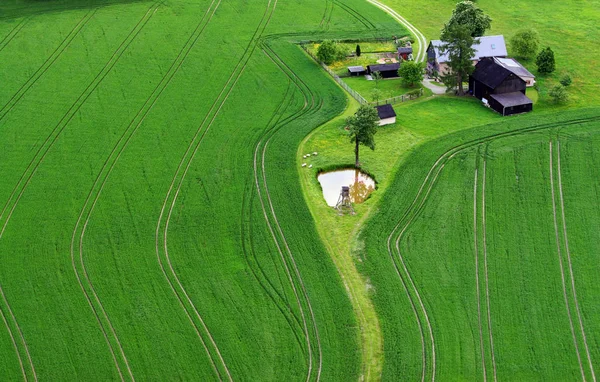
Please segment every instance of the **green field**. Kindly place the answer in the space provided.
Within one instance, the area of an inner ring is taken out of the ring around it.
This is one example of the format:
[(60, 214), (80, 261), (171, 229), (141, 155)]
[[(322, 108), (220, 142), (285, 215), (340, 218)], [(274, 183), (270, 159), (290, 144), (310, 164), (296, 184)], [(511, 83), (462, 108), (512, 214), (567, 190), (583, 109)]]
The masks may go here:
[[(363, 0), (243, 1), (13, 0), (0, 3), (0, 367), (2, 380), (296, 380), (300, 381), (407, 380), (594, 380), (600, 356), (598, 264), (600, 109), (580, 107), (597, 105), (597, 49), (590, 49), (598, 34), (597, 1), (571, 6), (571, 2), (478, 2), (494, 19), (493, 33), (509, 35), (534, 14), (542, 40), (557, 51), (559, 72), (541, 81), (540, 98), (534, 113), (504, 119), (470, 98), (426, 96), (397, 105), (398, 123), (378, 129), (376, 151), (362, 149), (362, 168), (377, 180), (377, 189), (353, 216), (341, 217), (324, 204), (316, 177), (319, 170), (350, 165), (354, 158), (343, 120), (359, 106), (297, 44), (308, 41), (408, 36), (408, 31), (384, 12)], [(432, 2), (385, 0), (430, 38), (435, 37), (455, 2), (440, 0)], [(565, 70), (573, 74), (572, 99), (564, 108), (549, 104), (545, 91)], [(379, 83), (387, 97), (405, 92), (396, 79)], [(367, 93), (371, 85), (347, 78), (358, 92)], [(303, 153), (315, 152), (308, 169), (301, 167)], [(381, 49), (380, 45), (364, 42), (363, 51)]]

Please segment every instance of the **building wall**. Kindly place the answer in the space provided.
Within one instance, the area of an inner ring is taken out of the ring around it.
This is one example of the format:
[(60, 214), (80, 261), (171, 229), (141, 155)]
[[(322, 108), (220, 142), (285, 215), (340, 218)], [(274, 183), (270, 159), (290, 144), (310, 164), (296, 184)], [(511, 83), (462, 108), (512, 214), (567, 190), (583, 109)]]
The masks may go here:
[(396, 117), (392, 117), (392, 118), (381, 119), (379, 122), (379, 126), (382, 126), (396, 123)]
[(524, 80), (517, 76), (513, 74), (509, 75), (504, 81), (493, 90), (493, 94), (501, 94), (515, 92), (519, 91), (525, 94), (526, 90), (526, 85)]

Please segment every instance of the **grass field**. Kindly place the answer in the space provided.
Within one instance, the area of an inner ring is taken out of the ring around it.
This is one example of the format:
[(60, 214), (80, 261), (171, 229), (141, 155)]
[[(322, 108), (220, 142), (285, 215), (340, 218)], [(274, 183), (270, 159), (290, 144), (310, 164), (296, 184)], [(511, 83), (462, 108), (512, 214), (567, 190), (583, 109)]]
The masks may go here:
[(0, 201), (0, 310), (5, 329), (0, 334), (3, 379), (95, 380), (118, 379), (354, 380), (362, 373), (359, 338), (352, 305), (313, 225), (302, 195), (294, 159), (297, 145), (312, 129), (344, 110), (346, 96), (293, 42), (317, 38), (358, 37), (366, 28), (371, 36), (406, 33), (387, 15), (361, 2), (257, 2), (85, 2), (63, 1), (51, 4), (16, 1), (0, 5)]

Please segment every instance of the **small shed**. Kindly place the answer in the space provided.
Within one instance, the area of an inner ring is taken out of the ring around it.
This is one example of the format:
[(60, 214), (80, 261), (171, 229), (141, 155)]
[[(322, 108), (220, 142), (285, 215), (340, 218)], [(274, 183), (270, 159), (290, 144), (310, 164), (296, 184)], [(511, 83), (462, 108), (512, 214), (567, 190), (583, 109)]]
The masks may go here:
[(388, 64), (367, 65), (367, 73), (372, 74), (375, 72), (380, 72), (383, 79), (384, 78), (395, 78), (399, 77), (398, 72), (399, 67), (400, 69), (400, 63), (392, 63)]
[(404, 60), (408, 60), (410, 55), (413, 53), (413, 48), (409, 46), (405, 47), (399, 47), (397, 48), (397, 52), (399, 59), (401, 58)]
[(532, 111), (534, 102), (521, 92), (510, 92), (512, 93), (495, 94), (491, 94), (488, 102), (491, 108), (497, 111), (504, 116), (528, 112)]
[(362, 66), (349, 66), (348, 69), (349, 75), (352, 76), (358, 76), (365, 75), (366, 73), (366, 69)]
[(396, 121), (396, 114), (391, 104), (384, 104), (386, 105), (381, 105), (375, 107), (378, 113), (380, 119), (379, 124), (379, 126), (382, 126), (390, 124), (394, 124)]

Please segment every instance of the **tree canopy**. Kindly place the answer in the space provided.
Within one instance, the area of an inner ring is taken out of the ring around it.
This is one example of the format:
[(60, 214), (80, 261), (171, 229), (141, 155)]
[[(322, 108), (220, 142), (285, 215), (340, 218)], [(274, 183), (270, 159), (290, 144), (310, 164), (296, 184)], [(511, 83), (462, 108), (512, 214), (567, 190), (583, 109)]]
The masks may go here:
[(533, 29), (525, 29), (519, 31), (511, 38), (510, 42), (512, 50), (516, 56), (526, 59), (534, 58), (539, 48), (539, 36), (537, 32)]
[(538, 55), (536, 59), (536, 63), (539, 72), (545, 74), (553, 72), (555, 69), (555, 60), (554, 53), (550, 47), (547, 47), (541, 51)]
[(398, 74), (401, 78), (403, 85), (410, 86), (414, 86), (414, 85), (422, 82), (423, 78), (423, 64), (412, 61), (404, 61), (401, 65), (398, 71)]
[(489, 29), (491, 26), (492, 19), (487, 15), (475, 4), (471, 1), (460, 1), (456, 6), (449, 21), (442, 30), (442, 34), (450, 28), (458, 25), (463, 26), (468, 28), (469, 32), (472, 37), (479, 37), (484, 35), (485, 31)]
[(335, 61), (343, 57), (344, 55), (339, 48), (335, 42), (331, 40), (324, 40), (319, 46), (317, 50), (317, 55), (318, 59), (328, 65), (332, 64)]
[(353, 116), (347, 117), (346, 122), (349, 128), (350, 138), (351, 143), (355, 143), (355, 163), (356, 167), (359, 167), (359, 145), (363, 145), (368, 147), (372, 150), (375, 150), (375, 143), (374, 136), (377, 132), (379, 117), (376, 109), (368, 105), (362, 105)]
[(479, 41), (473, 38), (468, 27), (463, 25), (455, 24), (444, 29), (441, 38), (443, 43), (440, 48), (442, 54), (448, 53), (448, 64), (452, 71), (444, 76), (444, 81), (449, 88), (453, 87), (452, 84), (458, 86), (458, 95), (464, 95), (462, 83), (473, 72), (474, 68), (472, 58), (476, 54), (473, 45)]

